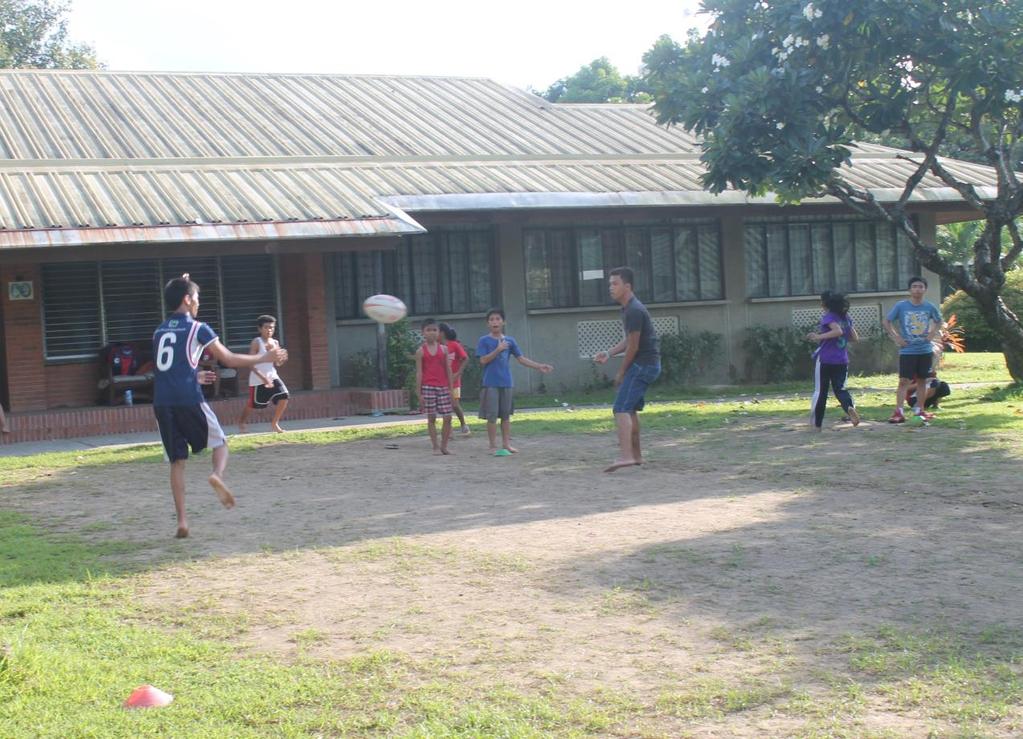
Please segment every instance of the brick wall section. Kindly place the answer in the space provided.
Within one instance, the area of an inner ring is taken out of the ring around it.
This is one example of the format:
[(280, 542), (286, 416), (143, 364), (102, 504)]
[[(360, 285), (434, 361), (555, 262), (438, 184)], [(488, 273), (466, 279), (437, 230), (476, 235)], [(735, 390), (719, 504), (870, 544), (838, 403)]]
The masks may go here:
[[(97, 407), (49, 411), (34, 413), (13, 413), (8, 417), (14, 430), (12, 434), (4, 436), (3, 443), (11, 443), (157, 431), (151, 404), (140, 404), (135, 406)], [(303, 392), (293, 395), (285, 415), (285, 426), (288, 419), (334, 418), (376, 412), (408, 410), (408, 398), (405, 390), (333, 389), (324, 391)], [(210, 404), (224, 425), (236, 424), (245, 401), (243, 397), (216, 401)], [(272, 415), (270, 410), (256, 412), (251, 418), (252, 424), (267, 423)]]
[[(0, 298), (3, 302), (3, 333), (6, 340), (6, 366), (0, 369), (7, 381), (11, 413), (21, 413), (63, 407), (89, 406), (97, 401), (98, 358), (95, 362), (63, 365), (45, 365), (41, 298), (41, 267), (33, 264), (0, 264)], [(281, 374), (291, 390), (328, 390), (331, 386), (328, 336), (326, 272), (323, 254), (288, 254), (280, 257), (280, 273), (282, 300), (282, 319), (286, 327), (286, 344), (290, 354), (289, 362), (281, 368)], [(7, 283), (15, 280), (30, 280), (34, 282), (36, 300), (8, 301)], [(239, 395), (247, 394), (247, 370), (240, 370)]]
[(317, 390), (331, 388), (329, 345), (327, 329), (328, 324), (327, 317), (328, 313), (326, 281), (327, 267), (324, 254), (306, 254), (305, 259), (306, 285), (306, 322), (308, 333), (308, 353), (307, 365), (310, 374), (311, 388)]
[(306, 292), (303, 255), (293, 255), (289, 254), (280, 256), (279, 267), (279, 275), (281, 290), (281, 319), (285, 325), (285, 345), (289, 353), (289, 361), (278, 370), (291, 391), (311, 388), (311, 381), (306, 364), (309, 354), (309, 338), (305, 296)]
[[(19, 412), (45, 409), (47, 405), (47, 380), (45, 372), (41, 299), (41, 274), (39, 265), (0, 264), (0, 298), (3, 302), (4, 335), (6, 343), (6, 366), (3, 370), (7, 380), (11, 412)], [(7, 283), (16, 280), (30, 280), (34, 283), (35, 299), (31, 300), (8, 301)]]
[(97, 385), (100, 376), (99, 357), (86, 363), (51, 365), (45, 366), (46, 386), (46, 408), (80, 407), (93, 405), (97, 403), (100, 394)]
[(283, 320), (286, 327), (286, 347), (289, 352), (289, 361), (280, 369), (283, 380), (293, 389), (328, 389), (331, 383), (327, 323), (328, 308), (327, 303), (325, 257), (320, 254), (288, 254), (280, 257), (280, 272)]

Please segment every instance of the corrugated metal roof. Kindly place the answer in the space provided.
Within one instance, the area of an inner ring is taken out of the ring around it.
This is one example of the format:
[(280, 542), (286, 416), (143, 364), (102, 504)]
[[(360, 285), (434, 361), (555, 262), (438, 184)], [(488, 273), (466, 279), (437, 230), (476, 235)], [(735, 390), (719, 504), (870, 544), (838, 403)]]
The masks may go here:
[(0, 158), (26, 160), (333, 156), (461, 156), (480, 155), (665, 154), (696, 150), (693, 138), (680, 129), (657, 127), (644, 106), (557, 106), (522, 91), (485, 79), (462, 78), (251, 74), (132, 73), (81, 71), (0, 70)]
[[(700, 187), (699, 148), (685, 131), (657, 127), (646, 106), (552, 105), (532, 95), (482, 79), (299, 75), (232, 75), (0, 70), (0, 219), (0, 247), (77, 243), (211, 239), (396, 234), (423, 230), (401, 210), (722, 204), (752, 202), (741, 193), (708, 194)], [(893, 149), (865, 144), (855, 156), (848, 180), (884, 198), (894, 198), (914, 166)], [(991, 168), (950, 160), (945, 165), (961, 178), (985, 189), (996, 182)], [(915, 200), (961, 202), (960, 196), (932, 177), (923, 179)]]

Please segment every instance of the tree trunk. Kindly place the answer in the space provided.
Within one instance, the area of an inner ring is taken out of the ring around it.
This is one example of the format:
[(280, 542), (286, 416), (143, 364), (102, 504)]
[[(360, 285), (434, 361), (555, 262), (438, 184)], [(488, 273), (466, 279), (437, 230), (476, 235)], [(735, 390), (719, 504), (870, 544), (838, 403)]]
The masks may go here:
[(1005, 358), (1008, 370), (1015, 383), (1023, 383), (1023, 327), (1018, 318), (1008, 307), (997, 292), (990, 288), (981, 288), (973, 296), (981, 313), (987, 322), (998, 334), (1001, 339)]

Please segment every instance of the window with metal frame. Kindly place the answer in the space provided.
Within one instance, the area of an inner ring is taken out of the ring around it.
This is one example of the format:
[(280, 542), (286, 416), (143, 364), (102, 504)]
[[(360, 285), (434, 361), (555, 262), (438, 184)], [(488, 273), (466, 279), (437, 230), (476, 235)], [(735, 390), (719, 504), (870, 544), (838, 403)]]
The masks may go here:
[[(283, 343), (285, 338), (279, 308), (277, 275), (273, 255), (254, 255), (249, 256), (230, 256), (220, 257), (223, 328), (223, 343), (234, 349), (247, 349), (253, 339), (258, 333), (256, 319), (262, 314), (274, 315), (278, 320), (275, 336)], [(199, 314), (202, 319), (204, 309), (202, 300)]]
[(335, 294), (335, 315), (338, 320), (364, 318), (360, 305), (369, 296), (382, 292), (396, 296), (405, 302), (411, 315), (423, 316), (483, 312), (494, 303), (494, 277), (496, 273), (493, 232), (489, 229), (443, 229), (431, 233), (405, 238), (393, 252), (340, 253), (333, 255), (333, 275)]
[(100, 347), (115, 341), (146, 340), (174, 306), (163, 306), (162, 288), (167, 281), (186, 272), (200, 287), (200, 320), (209, 324), (227, 346), (243, 351), (257, 332), (255, 321), (259, 314), (268, 313), (279, 316), (276, 266), (272, 255), (178, 258), (155, 260), (126, 260), (45, 264), (42, 271), (42, 294), (45, 358), (49, 360), (93, 358)]
[(850, 293), (901, 291), (909, 278), (919, 271), (909, 240), (890, 223), (865, 221), (854, 217), (803, 216), (756, 219), (745, 223), (745, 260), (748, 297), (785, 297), (819, 294), (827, 289)]
[(611, 301), (607, 289), (608, 272), (615, 267), (627, 266), (633, 269), (635, 277), (634, 291), (644, 303), (651, 304), (722, 299), (724, 294), (720, 231), (717, 221), (701, 219), (651, 225), (629, 225), (614, 227), (529, 228), (523, 234), (526, 268), (527, 306), (533, 309), (610, 305)]

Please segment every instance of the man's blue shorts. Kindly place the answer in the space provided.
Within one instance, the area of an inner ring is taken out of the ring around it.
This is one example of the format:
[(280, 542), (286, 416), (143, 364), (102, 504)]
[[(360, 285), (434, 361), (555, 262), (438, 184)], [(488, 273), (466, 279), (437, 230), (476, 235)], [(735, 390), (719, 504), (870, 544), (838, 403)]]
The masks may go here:
[(634, 363), (626, 370), (623, 380), (618, 389), (613, 408), (613, 413), (630, 413), (643, 410), (645, 403), (645, 394), (647, 387), (655, 381), (661, 372), (660, 363), (643, 365)]

